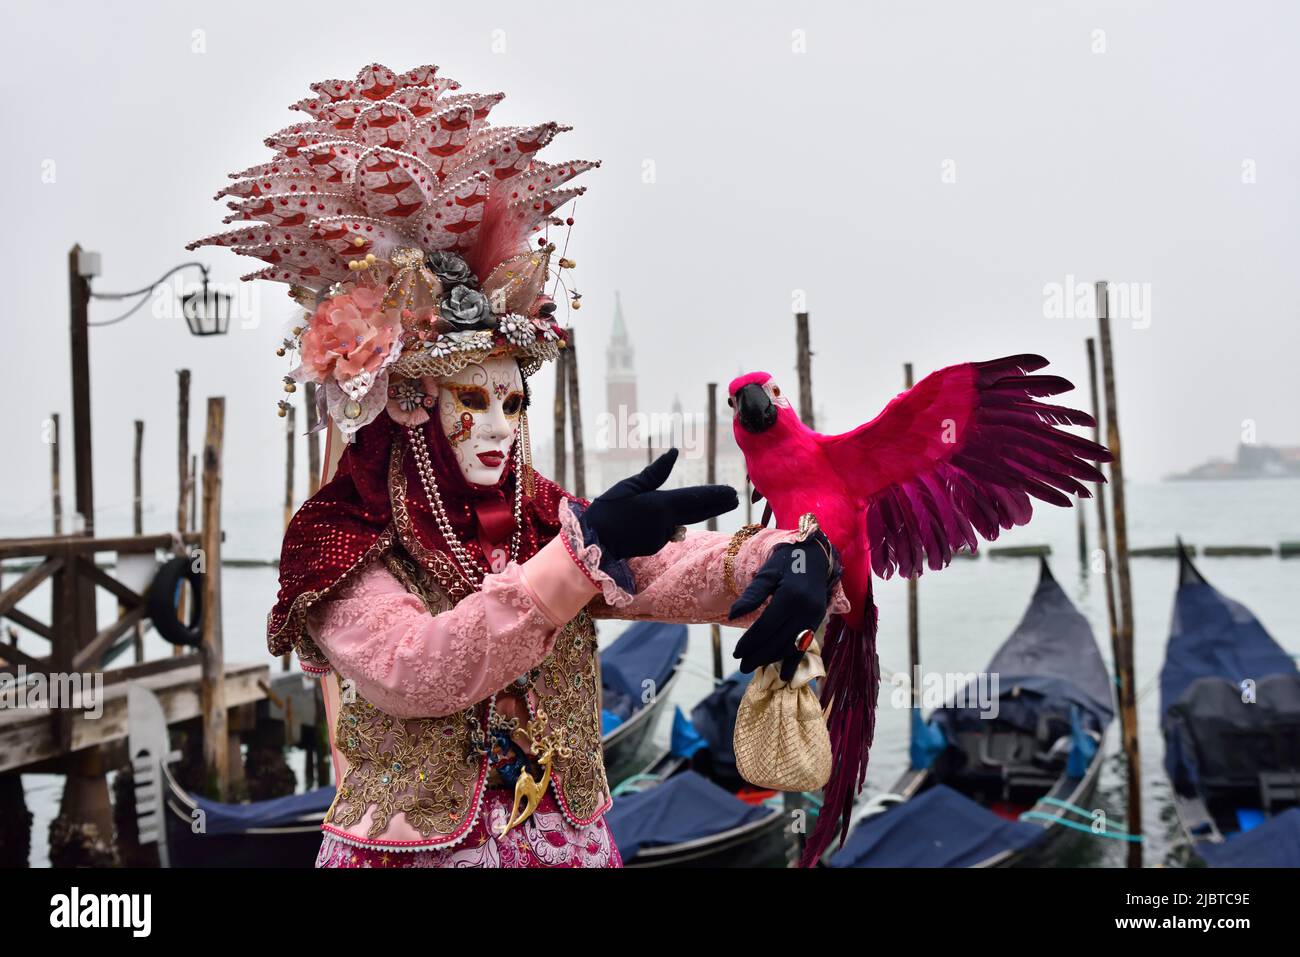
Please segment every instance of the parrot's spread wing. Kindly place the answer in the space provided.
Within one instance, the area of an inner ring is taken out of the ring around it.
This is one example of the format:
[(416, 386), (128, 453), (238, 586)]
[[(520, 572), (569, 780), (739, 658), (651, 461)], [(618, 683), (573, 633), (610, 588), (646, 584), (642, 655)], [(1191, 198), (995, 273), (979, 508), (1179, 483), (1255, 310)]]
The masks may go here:
[(1082, 481), (1105, 481), (1093, 462), (1111, 460), (1106, 448), (1057, 427), (1062, 425), (1093, 426), (1093, 418), (1083, 412), (1034, 400), (1071, 390), (1072, 384), (1060, 377), (1029, 375), (1048, 363), (1037, 355), (1021, 355), (984, 362), (962, 364), (939, 370), (890, 402), (880, 416), (850, 432), (822, 438), (824, 451), (838, 472), (849, 480), (865, 511), (873, 572), (882, 577), (919, 574), (927, 564), (932, 569), (943, 568), (962, 545), (974, 551), (980, 537), (994, 541), (1002, 530), (1026, 523), (1032, 514), (1031, 497), (1062, 506), (1072, 504), (1066, 494), (1090, 496)]

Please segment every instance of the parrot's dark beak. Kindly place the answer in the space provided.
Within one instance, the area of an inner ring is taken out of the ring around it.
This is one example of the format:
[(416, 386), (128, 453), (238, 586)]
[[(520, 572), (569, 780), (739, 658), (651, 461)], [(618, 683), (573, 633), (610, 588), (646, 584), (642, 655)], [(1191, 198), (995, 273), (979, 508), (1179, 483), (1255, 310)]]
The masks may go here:
[(776, 422), (778, 414), (777, 409), (770, 397), (760, 384), (752, 382), (743, 386), (736, 392), (734, 399), (738, 421), (745, 430), (752, 433), (760, 433), (772, 427)]

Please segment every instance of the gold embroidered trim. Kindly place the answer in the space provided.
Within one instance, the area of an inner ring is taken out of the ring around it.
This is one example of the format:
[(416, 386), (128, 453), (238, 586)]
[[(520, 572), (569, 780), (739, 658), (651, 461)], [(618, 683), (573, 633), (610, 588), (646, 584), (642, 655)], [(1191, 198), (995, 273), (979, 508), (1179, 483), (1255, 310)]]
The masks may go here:
[(395, 719), (358, 696), (342, 703), (336, 726), (336, 746), (349, 764), (326, 822), (345, 829), (358, 823), (373, 808), (367, 837), (379, 839), (399, 812), (424, 837), (452, 835), (465, 821), (472, 810), (471, 798), (476, 797), (480, 763), (468, 761), (472, 731), (479, 722), (474, 707), (442, 718)]
[(577, 820), (587, 820), (594, 816), (605, 801), (608, 791), (600, 732), (599, 696), (595, 629), (590, 615), (584, 609), (560, 631), (550, 656), (542, 664), (534, 688), (537, 698), (536, 713), (548, 715), (546, 737), (562, 745), (568, 754), (558, 751), (555, 766), (559, 780), (557, 787), (568, 815)]
[(739, 551), (746, 541), (764, 527), (757, 524), (747, 524), (733, 534), (724, 555), (723, 566), (724, 584), (730, 595), (738, 597), (739, 591), (734, 579), (734, 564)]
[(410, 593), (419, 598), (431, 615), (437, 615), (453, 607), (453, 603), (442, 588), (430, 579), (429, 573), (406, 554), (400, 545), (396, 545), (384, 558), (387, 569), (403, 586)]

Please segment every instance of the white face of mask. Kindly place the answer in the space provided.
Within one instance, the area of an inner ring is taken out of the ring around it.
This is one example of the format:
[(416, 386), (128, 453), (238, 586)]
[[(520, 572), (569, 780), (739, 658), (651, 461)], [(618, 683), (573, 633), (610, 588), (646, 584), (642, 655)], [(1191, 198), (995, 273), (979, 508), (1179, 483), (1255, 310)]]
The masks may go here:
[(492, 357), (479, 364), (471, 364), (454, 375), (438, 379), (440, 424), (452, 448), (462, 473), (470, 484), (493, 485), (501, 478), (512, 443), (519, 429), (524, 400), (523, 381), (517, 361), (507, 357)]

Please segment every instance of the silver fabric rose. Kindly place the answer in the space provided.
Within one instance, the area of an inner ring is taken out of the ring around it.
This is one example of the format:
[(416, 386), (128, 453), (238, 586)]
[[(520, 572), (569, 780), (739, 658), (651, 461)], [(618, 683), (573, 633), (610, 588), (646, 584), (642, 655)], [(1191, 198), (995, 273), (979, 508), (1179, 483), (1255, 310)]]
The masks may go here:
[(464, 259), (454, 253), (443, 251), (436, 251), (426, 256), (426, 263), (429, 269), (439, 280), (445, 288), (460, 285), (477, 286), (477, 279)]
[(480, 328), (491, 325), (491, 310), (489, 300), (480, 292), (463, 285), (454, 287), (442, 300), (439, 307), (441, 316), (451, 324), (461, 329)]

